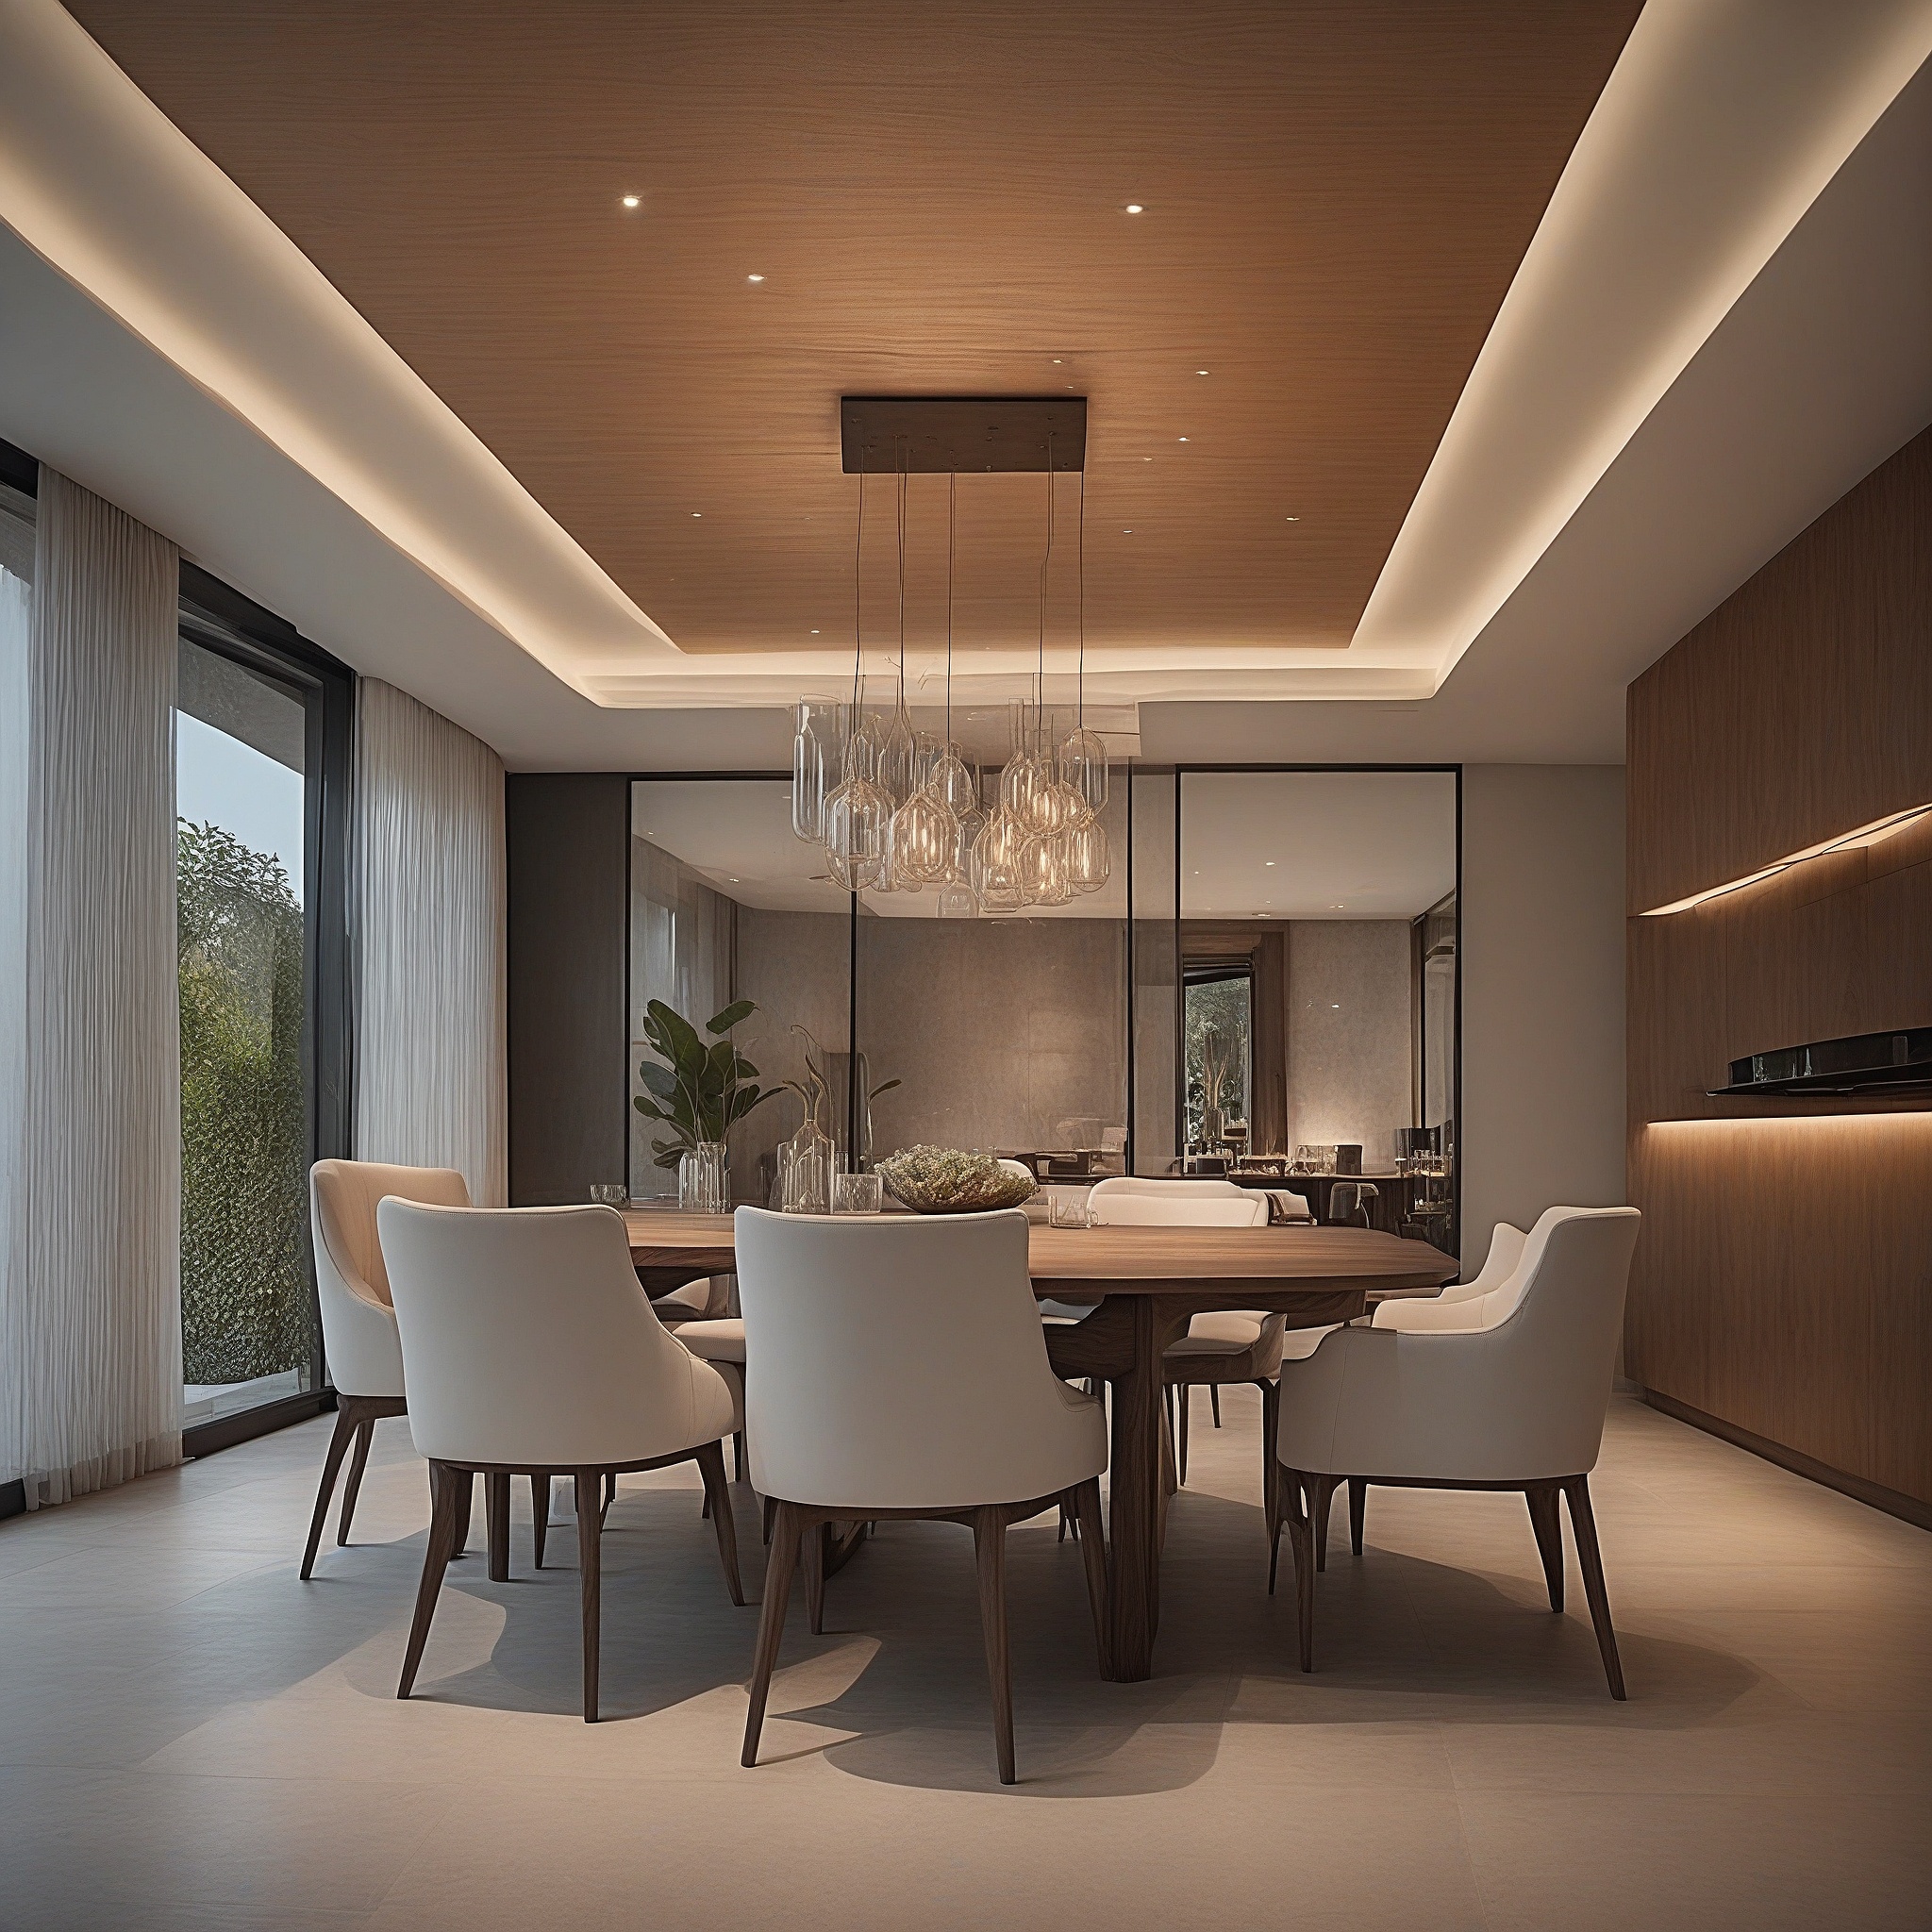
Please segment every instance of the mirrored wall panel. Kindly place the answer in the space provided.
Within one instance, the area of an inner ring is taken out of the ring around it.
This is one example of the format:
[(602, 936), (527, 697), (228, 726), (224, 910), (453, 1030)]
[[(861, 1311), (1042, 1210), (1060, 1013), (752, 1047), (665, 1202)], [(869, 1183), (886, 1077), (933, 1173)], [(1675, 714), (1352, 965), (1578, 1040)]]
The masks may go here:
[(1321, 1220), (1355, 1219), (1453, 1245), (1456, 1065), (1457, 775), (1450, 771), (1186, 771), (1180, 775), (1177, 1048), (1173, 1076), (1175, 1125), (1189, 1170), (1208, 1173), (1280, 1172)]
[(1361, 1222), (1454, 1243), (1457, 1073), (1457, 775), (1451, 771), (1209, 771), (1118, 766), (1104, 814), (1112, 872), (1101, 890), (1015, 914), (958, 917), (935, 891), (841, 891), (826, 877), (823, 849), (793, 835), (790, 780), (780, 777), (639, 779), (631, 791), (629, 1187), (635, 1199), (676, 1201), (684, 1150), (727, 1128), (726, 1189), (730, 1202), (780, 1202), (788, 1162), (817, 1147), (833, 1174), (918, 1144), (974, 1149), (1024, 1160), (1042, 1180), (1072, 1185), (1115, 1173), (1222, 1174), (1302, 1194), (1315, 1219)]

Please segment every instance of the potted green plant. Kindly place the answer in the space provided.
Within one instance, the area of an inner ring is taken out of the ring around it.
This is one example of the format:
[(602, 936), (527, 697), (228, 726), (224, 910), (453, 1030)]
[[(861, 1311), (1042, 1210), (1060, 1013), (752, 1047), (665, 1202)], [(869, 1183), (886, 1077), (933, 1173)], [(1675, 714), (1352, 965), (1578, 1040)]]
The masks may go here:
[(659, 1059), (642, 1061), (639, 1073), (647, 1092), (635, 1097), (633, 1105), (644, 1117), (666, 1124), (670, 1134), (651, 1141), (656, 1166), (675, 1171), (689, 1152), (723, 1147), (730, 1127), (779, 1090), (756, 1085), (758, 1070), (736, 1046), (735, 1029), (758, 1009), (751, 1000), (737, 1000), (705, 1024), (705, 1032), (713, 1037), (708, 1044), (691, 1023), (659, 1000), (650, 1001), (642, 1023), (646, 1040)]

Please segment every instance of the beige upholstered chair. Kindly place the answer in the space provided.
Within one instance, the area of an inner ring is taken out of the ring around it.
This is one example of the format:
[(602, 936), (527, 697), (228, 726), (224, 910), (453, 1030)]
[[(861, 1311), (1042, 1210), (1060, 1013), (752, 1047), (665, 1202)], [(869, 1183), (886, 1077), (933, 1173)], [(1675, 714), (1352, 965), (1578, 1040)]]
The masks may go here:
[(345, 1546), (377, 1419), (407, 1413), (403, 1360), (376, 1222), (377, 1202), (388, 1195), (450, 1206), (469, 1205), (464, 1177), (455, 1170), (326, 1159), (314, 1163), (310, 1173), (311, 1225), (326, 1369), (337, 1391), (337, 1420), (325, 1462), (300, 1573), (304, 1580), (310, 1578), (328, 1507), (344, 1455), (355, 1445), (338, 1527), (338, 1546)]

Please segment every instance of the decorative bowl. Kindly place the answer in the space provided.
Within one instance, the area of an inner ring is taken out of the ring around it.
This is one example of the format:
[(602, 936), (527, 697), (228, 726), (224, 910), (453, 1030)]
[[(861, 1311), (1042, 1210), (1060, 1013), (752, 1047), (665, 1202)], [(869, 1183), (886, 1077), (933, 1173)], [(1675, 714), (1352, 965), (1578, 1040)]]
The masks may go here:
[(955, 1214), (992, 1210), (1019, 1206), (1038, 1191), (1033, 1177), (1011, 1171), (990, 1155), (919, 1145), (902, 1151), (875, 1164), (886, 1190), (906, 1207), (921, 1214)]

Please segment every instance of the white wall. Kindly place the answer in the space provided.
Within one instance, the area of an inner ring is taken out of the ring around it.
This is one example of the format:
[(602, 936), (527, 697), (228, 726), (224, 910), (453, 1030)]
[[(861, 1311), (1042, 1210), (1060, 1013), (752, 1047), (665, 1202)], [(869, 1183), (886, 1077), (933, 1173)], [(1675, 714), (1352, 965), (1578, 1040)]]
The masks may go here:
[(1466, 1276), (1479, 1268), (1496, 1220), (1527, 1227), (1550, 1205), (1611, 1206), (1625, 1200), (1624, 770), (1606, 766), (1470, 765), (1464, 772), (1461, 962), (1463, 972), (1462, 1241)]

